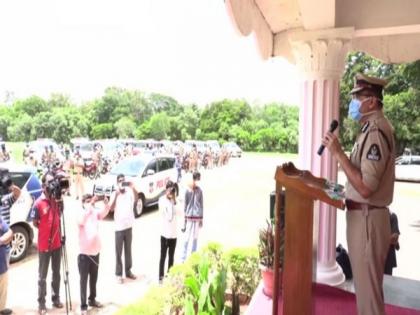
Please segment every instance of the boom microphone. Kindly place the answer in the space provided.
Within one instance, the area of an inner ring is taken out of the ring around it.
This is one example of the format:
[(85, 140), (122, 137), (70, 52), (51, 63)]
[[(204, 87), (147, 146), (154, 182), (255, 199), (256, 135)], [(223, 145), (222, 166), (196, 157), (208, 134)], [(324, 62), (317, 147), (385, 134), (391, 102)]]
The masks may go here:
[[(338, 121), (334, 119), (331, 123), (330, 125), (329, 132), (333, 133), (336, 129), (338, 126)], [(325, 148), (326, 147), (322, 144), (321, 144), (317, 152), (317, 154), (321, 156)]]

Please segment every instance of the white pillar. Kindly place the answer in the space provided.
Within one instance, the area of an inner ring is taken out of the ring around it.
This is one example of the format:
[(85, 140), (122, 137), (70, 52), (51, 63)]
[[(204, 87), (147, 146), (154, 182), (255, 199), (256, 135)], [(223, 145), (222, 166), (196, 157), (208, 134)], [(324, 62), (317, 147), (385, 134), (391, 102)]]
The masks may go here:
[[(350, 35), (339, 38), (332, 37), (333, 32), (329, 31), (327, 38), (322, 38), (322, 32), (303, 33), (296, 39), (291, 38), (291, 43), (296, 62), (301, 72), (301, 97), (299, 127), (299, 168), (310, 170), (314, 175), (326, 178), (333, 181), (337, 180), (337, 162), (333, 160), (331, 155), (326, 149), (321, 157), (317, 155), (317, 151), (324, 133), (328, 130), (332, 120), (339, 118), (339, 83), (343, 71)], [(314, 211), (317, 216), (314, 222), (319, 224), (314, 227), (315, 232), (314, 239), (318, 240), (317, 244), (316, 281), (335, 286), (342, 284), (345, 279), (343, 272), (336, 262), (335, 258), (336, 236), (336, 209), (321, 203), (316, 203)]]

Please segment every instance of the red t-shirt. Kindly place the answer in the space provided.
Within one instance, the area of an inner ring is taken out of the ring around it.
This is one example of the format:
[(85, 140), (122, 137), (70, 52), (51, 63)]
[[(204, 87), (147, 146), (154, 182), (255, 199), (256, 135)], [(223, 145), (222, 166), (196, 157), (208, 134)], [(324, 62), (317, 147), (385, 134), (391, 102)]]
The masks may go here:
[(45, 252), (54, 250), (60, 248), (61, 244), (60, 221), (60, 213), (58, 205), (55, 200), (48, 199), (43, 195), (37, 199), (34, 205), (35, 215), (34, 220), (38, 221), (38, 250), (41, 252)]

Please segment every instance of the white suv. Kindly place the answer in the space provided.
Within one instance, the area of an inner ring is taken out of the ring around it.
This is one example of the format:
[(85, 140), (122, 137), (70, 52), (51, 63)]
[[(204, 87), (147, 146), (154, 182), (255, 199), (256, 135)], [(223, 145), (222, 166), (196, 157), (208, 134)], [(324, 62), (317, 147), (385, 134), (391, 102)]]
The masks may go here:
[[(143, 154), (145, 153), (122, 160), (111, 169), (110, 173), (106, 175), (99, 180), (95, 182), (93, 189), (93, 193), (97, 195), (104, 195), (109, 197), (116, 188), (117, 176), (122, 173), (125, 177), (126, 181), (132, 182), (139, 193), (139, 198), (137, 203), (134, 208), (134, 212), (136, 217), (140, 216), (145, 208), (158, 203), (159, 197), (163, 195), (166, 188), (167, 181), (170, 180), (175, 183), (177, 182), (177, 170), (175, 167), (175, 157), (171, 155), (154, 156), (150, 154)], [(179, 190), (178, 185), (176, 185), (177, 193)]]

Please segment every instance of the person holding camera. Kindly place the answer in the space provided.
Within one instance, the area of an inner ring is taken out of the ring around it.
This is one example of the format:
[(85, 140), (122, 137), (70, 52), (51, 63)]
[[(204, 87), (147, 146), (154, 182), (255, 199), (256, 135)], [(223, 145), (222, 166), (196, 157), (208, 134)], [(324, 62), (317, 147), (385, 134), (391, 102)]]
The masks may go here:
[[(2, 168), (0, 171), (0, 175), (2, 194), (3, 194), (0, 199), (0, 217), (4, 223), (9, 227), (10, 225), (10, 211), (12, 206), (15, 202), (19, 198), (21, 194), (21, 190), (18, 186), (14, 185), (12, 180), (9, 174), (7, 169)], [(5, 260), (7, 263), (6, 272), (8, 267), (10, 256), (10, 246), (8, 245), (10, 242), (1, 243), (1, 250), (6, 254)], [(13, 312), (9, 309), (4, 309), (4, 305), (2, 303), (0, 306), (0, 314), (4, 315)], [(1, 286), (2, 293), (1, 295), (5, 297), (4, 303), (6, 302), (7, 290), (7, 281), (5, 281), (5, 286)], [(2, 231), (5, 233), (8, 231)]]
[(198, 238), (199, 232), (203, 224), (203, 193), (201, 189), (197, 184), (201, 178), (201, 174), (197, 171), (195, 171), (192, 176), (192, 181), (189, 186), (185, 193), (184, 204), (184, 210), (185, 220), (184, 227), (182, 230), (185, 234), (184, 240), (184, 244), (182, 256), (183, 263), (186, 260), (189, 243), (192, 242), (191, 252), (195, 252), (197, 249)]
[(9, 245), (13, 237), (13, 233), (9, 226), (0, 215), (0, 315), (7, 315), (12, 314), (12, 310), (5, 308), (7, 298), (8, 278), (7, 272), (9, 265), (9, 259), (10, 249)]
[(114, 211), (115, 233), (116, 266), (116, 271), (117, 283), (123, 284), (122, 271), (122, 251), (124, 246), (125, 266), (125, 277), (135, 281), (136, 277), (131, 271), (132, 263), (132, 253), (131, 249), (132, 245), (132, 228), (135, 219), (133, 210), (138, 198), (138, 193), (132, 183), (125, 181), (125, 177), (122, 173), (117, 176), (117, 188), (112, 196), (111, 211)]
[(159, 211), (162, 217), (162, 226), (160, 242), (161, 244), (160, 258), (159, 269), (159, 282), (163, 281), (164, 273), (164, 269), (166, 257), (168, 253), (168, 271), (173, 266), (174, 260), (174, 255), (176, 246), (177, 238), (177, 221), (176, 217), (177, 215), (175, 206), (176, 204), (176, 189), (172, 181), (167, 181), (165, 195), (161, 196), (158, 203), (159, 207)]
[(2, 193), (5, 193), (1, 196), (0, 203), (0, 212), (1, 216), (6, 223), (10, 226), (10, 210), (15, 201), (19, 198), (21, 194), (21, 190), (18, 186), (14, 185), (14, 184), (9, 174), (7, 169), (0, 168), (0, 177), (1, 183)]
[(43, 193), (35, 202), (32, 215), (34, 226), (38, 228), (38, 246), (39, 258), (38, 281), (38, 294), (39, 314), (47, 314), (46, 303), (46, 279), (50, 260), (52, 271), (52, 305), (56, 308), (64, 307), (60, 300), (60, 270), (62, 242), (61, 238), (60, 217), (60, 212), (59, 201), (54, 198), (54, 191), (55, 187), (52, 187), (55, 180), (53, 174), (47, 173), (42, 178), (42, 185)]
[[(99, 259), (99, 255), (101, 247), (101, 243), (99, 235), (99, 220), (103, 219), (109, 214), (110, 206), (107, 198), (104, 199), (104, 205), (103, 209), (99, 209), (95, 205), (99, 198), (90, 194), (85, 194), (82, 198), (82, 204), (83, 206), (78, 216), (79, 238), (80, 253), (78, 257), (78, 265), (80, 277), (81, 311), (81, 315), (86, 315), (88, 306), (99, 308), (103, 305), (96, 300), (96, 286), (98, 277)], [(87, 287), (88, 277), (89, 281), (90, 294), (88, 300), (88, 305), (86, 300), (87, 294)]]

